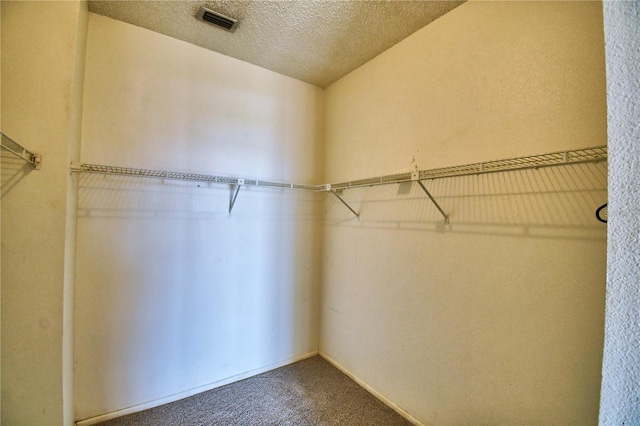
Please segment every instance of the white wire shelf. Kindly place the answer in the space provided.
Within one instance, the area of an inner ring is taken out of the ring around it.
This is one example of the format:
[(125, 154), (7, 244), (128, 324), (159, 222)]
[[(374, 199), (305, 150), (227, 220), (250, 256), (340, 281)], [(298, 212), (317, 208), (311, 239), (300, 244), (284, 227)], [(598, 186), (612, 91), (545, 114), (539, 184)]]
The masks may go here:
[(15, 156), (29, 163), (35, 169), (40, 169), (42, 159), (40, 155), (32, 152), (27, 149), (2, 132), (0, 132), (1, 148), (9, 152)]
[(300, 190), (316, 190), (315, 185), (309, 185), (293, 183), (288, 183), (271, 181), (252, 178), (234, 177), (186, 172), (169, 171), (161, 170), (124, 167), (78, 163), (71, 163), (71, 172), (93, 173), (102, 174), (131, 176), (153, 178), (193, 181), (227, 184), (270, 187)]
[(229, 206), (229, 214), (233, 209), (240, 187), (247, 185), (320, 192), (331, 192), (359, 219), (359, 215), (340, 195), (345, 189), (416, 181), (442, 215), (446, 223), (449, 223), (449, 217), (421, 181), (452, 177), (541, 168), (607, 161), (607, 146), (602, 146), (550, 153), (523, 157), (457, 166), (415, 171), (388, 175), (332, 184), (315, 185), (279, 182), (249, 178), (147, 169), (77, 163), (71, 163), (71, 172), (78, 172), (131, 176), (217, 183), (236, 185), (236, 189)]
[(374, 177), (326, 185), (315, 186), (318, 191), (339, 191), (352, 188), (407, 182), (415, 180), (425, 180), (470, 175), (540, 168), (547, 167), (607, 161), (607, 146), (600, 146), (590, 148), (537, 155), (479, 163), (425, 170)]
[(345, 189), (416, 181), (443, 217), (445, 223), (449, 224), (449, 217), (435, 199), (422, 182), (422, 180), (429, 180), (452, 177), (541, 168), (546, 167), (558, 166), (607, 161), (607, 146), (600, 146), (591, 148), (559, 152), (523, 157), (457, 166), (425, 170), (416, 170), (411, 172), (388, 175), (332, 184), (316, 185), (316, 190), (322, 192), (330, 192), (334, 195), (359, 219), (359, 215), (340, 195)]

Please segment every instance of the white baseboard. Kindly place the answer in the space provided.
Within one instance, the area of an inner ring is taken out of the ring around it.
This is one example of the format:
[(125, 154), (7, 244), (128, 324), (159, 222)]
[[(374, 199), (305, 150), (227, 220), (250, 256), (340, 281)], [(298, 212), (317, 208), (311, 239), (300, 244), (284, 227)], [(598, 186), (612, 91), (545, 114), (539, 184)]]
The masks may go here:
[(319, 351), (315, 351), (291, 358), (255, 369), (201, 386), (141, 404), (97, 416), (82, 420), (76, 421), (76, 426), (88, 426), (93, 425), (119, 417), (131, 414), (173, 402), (210, 390), (238, 381), (278, 368), (309, 358), (318, 355)]
[(426, 426), (404, 410), (380, 393), (339, 364), (334, 360), (322, 352), (318, 352), (320, 356), (353, 380), (386, 405), (414, 425), (419, 426)]

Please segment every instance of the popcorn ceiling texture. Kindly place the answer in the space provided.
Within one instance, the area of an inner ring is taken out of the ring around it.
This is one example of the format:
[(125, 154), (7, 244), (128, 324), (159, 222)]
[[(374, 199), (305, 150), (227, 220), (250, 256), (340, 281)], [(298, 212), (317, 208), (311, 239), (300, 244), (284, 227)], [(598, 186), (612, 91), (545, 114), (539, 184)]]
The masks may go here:
[(605, 337), (600, 413), (600, 425), (640, 425), (640, 335), (640, 119), (640, 6), (640, 1), (604, 1), (604, 11), (607, 78), (609, 165), (608, 271), (606, 301)]
[[(89, 11), (161, 33), (324, 88), (431, 22), (463, 3), (462, 1), (206, 1), (89, 1)], [(234, 33), (213, 27), (193, 18), (201, 5), (239, 20), (239, 26)]]

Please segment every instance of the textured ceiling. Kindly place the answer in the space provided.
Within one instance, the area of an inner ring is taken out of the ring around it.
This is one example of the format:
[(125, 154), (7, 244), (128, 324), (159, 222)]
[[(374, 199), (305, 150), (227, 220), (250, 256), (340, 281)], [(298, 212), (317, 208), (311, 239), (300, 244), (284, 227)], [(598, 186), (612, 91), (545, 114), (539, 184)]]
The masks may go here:
[[(305, 0), (291, 1), (243, 0), (198, 1), (118, 0), (89, 0), (90, 11), (176, 38), (277, 72), (324, 88), (424, 26), (458, 6), (463, 1), (416, 1), (394, 0), (379, 1), (359, 0)], [(200, 5), (240, 20), (236, 32), (231, 33), (199, 21), (194, 18)]]

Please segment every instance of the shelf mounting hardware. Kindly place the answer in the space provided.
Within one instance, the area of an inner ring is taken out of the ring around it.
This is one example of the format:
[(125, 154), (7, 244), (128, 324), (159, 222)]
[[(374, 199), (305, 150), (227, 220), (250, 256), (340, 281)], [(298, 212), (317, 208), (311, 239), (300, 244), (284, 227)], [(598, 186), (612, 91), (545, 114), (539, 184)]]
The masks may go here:
[(355, 216), (359, 219), (359, 214), (345, 202), (343, 198), (335, 191), (331, 190), (330, 192), (338, 198)]
[(238, 178), (236, 184), (236, 189), (234, 194), (230, 202), (229, 211), (229, 215), (231, 215), (234, 206), (239, 192), (241, 187), (245, 185), (245, 180), (242, 178)]
[(331, 184), (325, 184), (317, 186), (319, 192), (329, 192), (331, 193), (345, 206), (359, 219), (359, 213), (358, 213), (351, 207), (349, 205), (340, 195), (338, 191), (334, 190), (331, 188)]
[(447, 214), (443, 210), (421, 181), (420, 178), (420, 171), (416, 170), (411, 172), (411, 180), (417, 182), (422, 189), (427, 195), (442, 215), (444, 218), (445, 224), (449, 224), (449, 218)]
[(608, 205), (609, 204), (605, 203), (597, 209), (595, 214), (597, 219), (601, 222), (606, 223), (608, 222)]
[(32, 168), (38, 170), (41, 168), (42, 157), (38, 154), (32, 152), (28, 150), (5, 134), (0, 131), (1, 145), (2, 149), (7, 150), (15, 156), (31, 164)]

